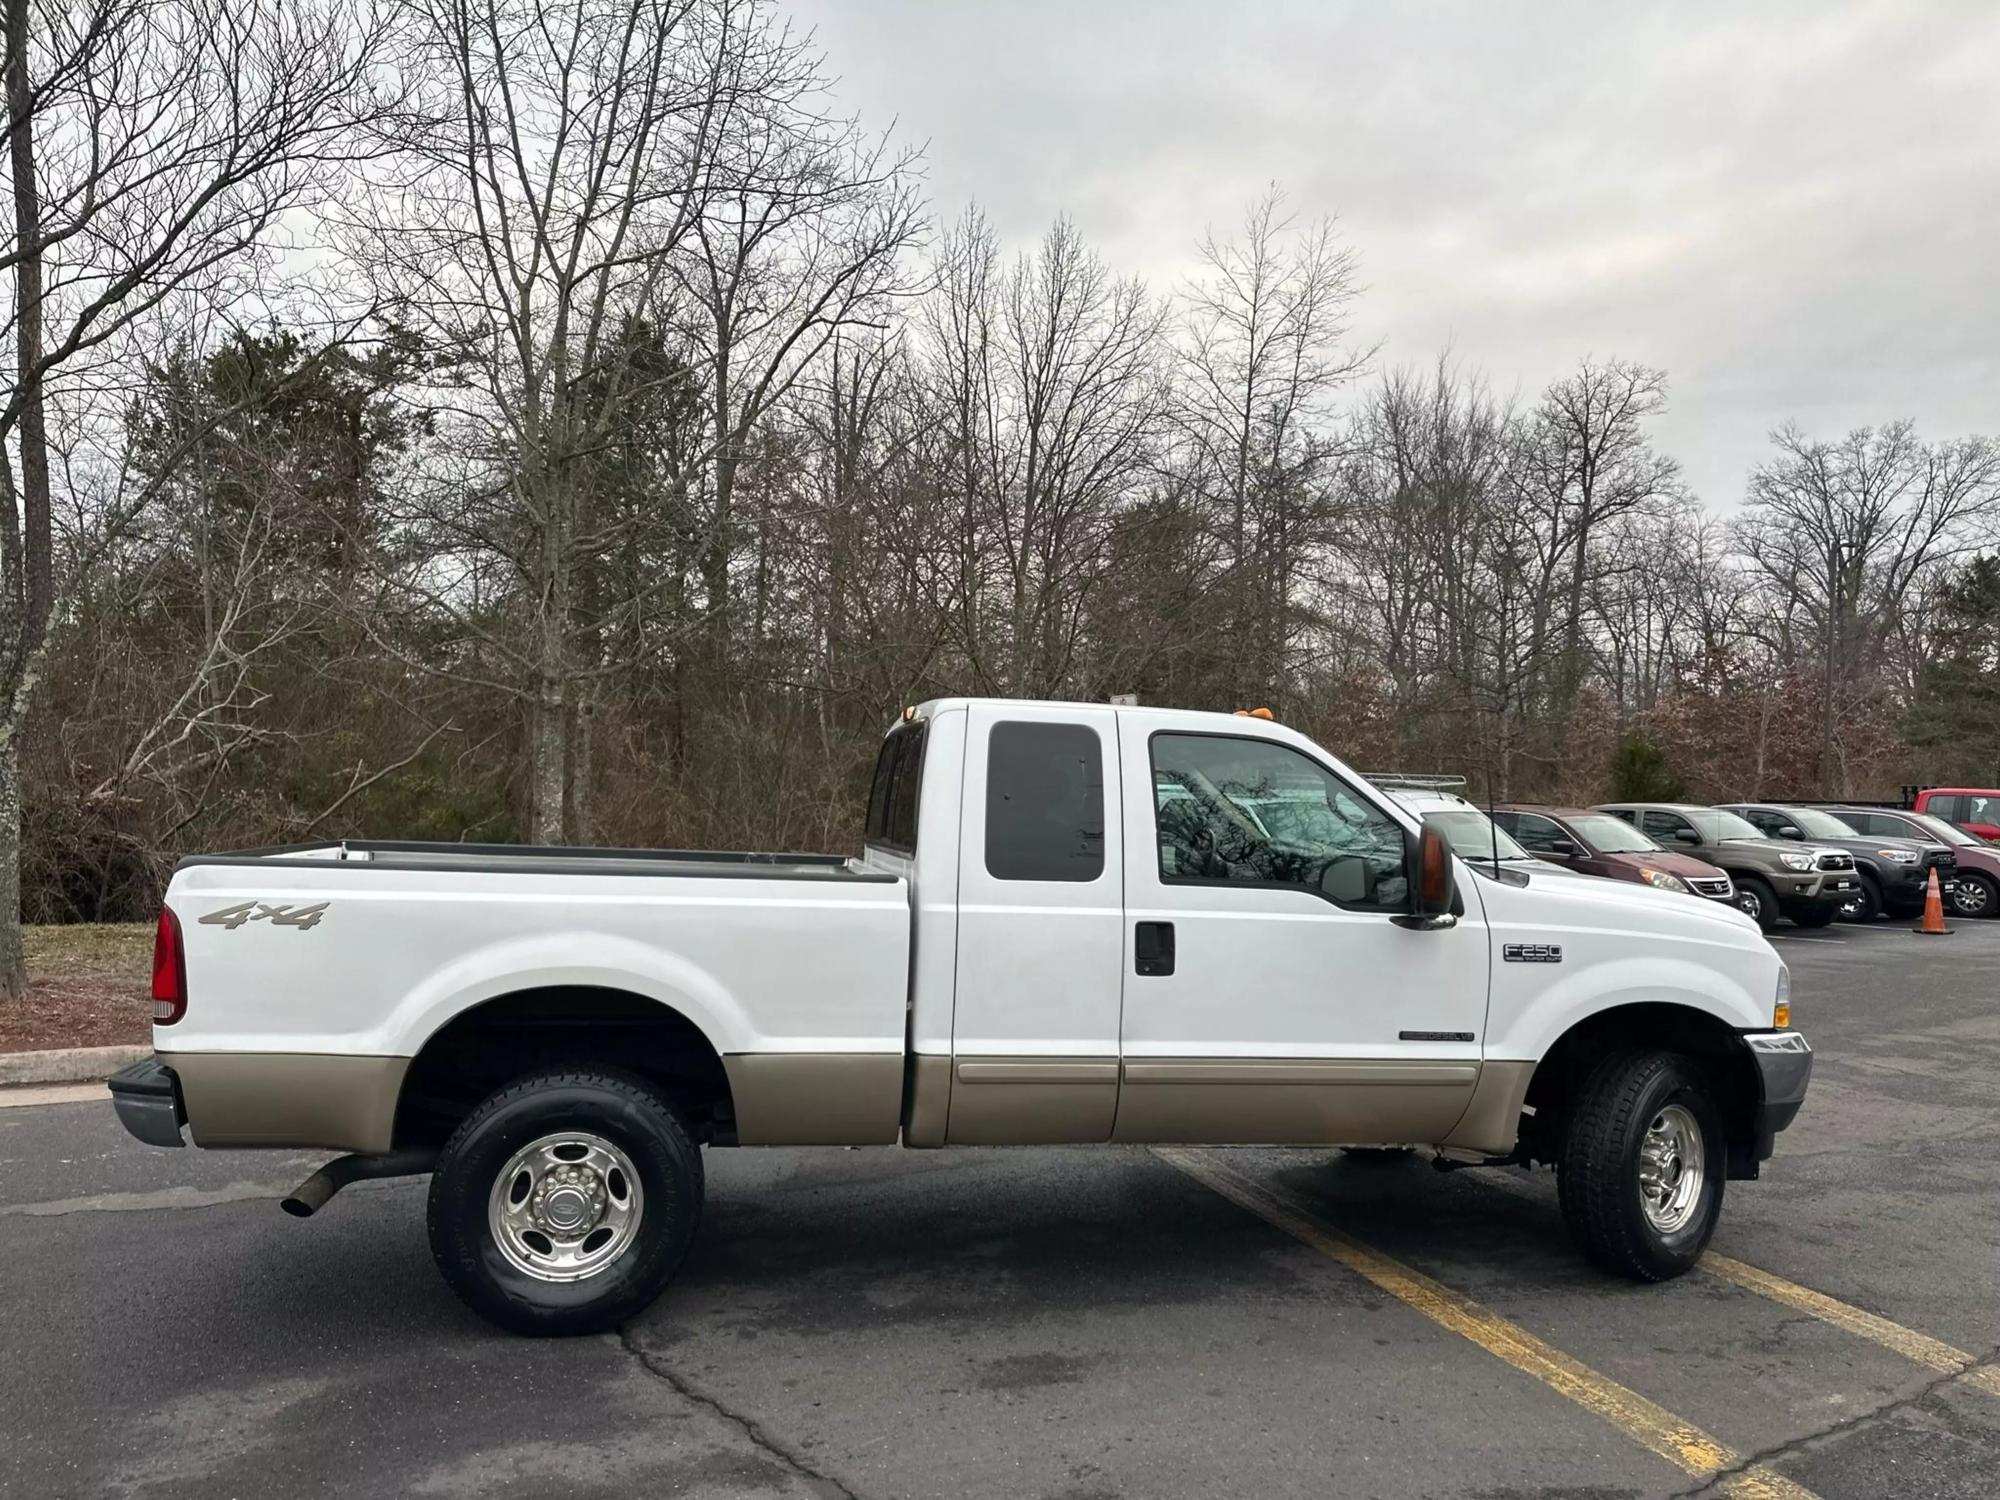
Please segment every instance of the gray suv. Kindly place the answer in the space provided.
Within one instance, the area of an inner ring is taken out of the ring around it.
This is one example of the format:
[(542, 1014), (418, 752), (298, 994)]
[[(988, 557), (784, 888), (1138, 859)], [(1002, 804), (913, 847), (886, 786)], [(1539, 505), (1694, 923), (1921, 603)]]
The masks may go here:
[(1845, 850), (1772, 838), (1733, 811), (1687, 804), (1661, 803), (1600, 804), (1598, 808), (1634, 824), (1667, 848), (1692, 853), (1727, 872), (1736, 884), (1737, 905), (1769, 932), (1781, 915), (1806, 928), (1827, 927), (1862, 890), (1852, 855)]

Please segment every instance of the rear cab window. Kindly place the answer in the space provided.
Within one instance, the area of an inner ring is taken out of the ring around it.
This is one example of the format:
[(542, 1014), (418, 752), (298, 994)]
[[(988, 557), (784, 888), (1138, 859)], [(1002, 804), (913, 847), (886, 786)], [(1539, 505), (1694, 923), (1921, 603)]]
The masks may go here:
[(1099, 734), (1087, 725), (1036, 721), (1001, 721), (992, 727), (988, 744), (985, 862), (988, 873), (997, 880), (1083, 883), (1098, 880), (1105, 867), (1104, 750)]
[(896, 724), (882, 744), (872, 778), (864, 836), (866, 845), (912, 856), (916, 853), (918, 804), (928, 721), (912, 718)]

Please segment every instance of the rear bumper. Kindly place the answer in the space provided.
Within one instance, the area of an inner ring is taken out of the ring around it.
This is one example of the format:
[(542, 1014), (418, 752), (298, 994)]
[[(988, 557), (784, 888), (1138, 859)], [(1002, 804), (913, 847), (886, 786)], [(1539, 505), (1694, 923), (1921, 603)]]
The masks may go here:
[(1744, 1040), (1759, 1071), (1760, 1096), (1755, 1119), (1757, 1161), (1768, 1159), (1774, 1151), (1776, 1135), (1791, 1125), (1804, 1101), (1813, 1067), (1814, 1053), (1801, 1034), (1789, 1031), (1744, 1034)]
[(118, 1119), (128, 1133), (144, 1143), (164, 1147), (181, 1147), (186, 1114), (176, 1073), (156, 1057), (133, 1064), (106, 1080)]

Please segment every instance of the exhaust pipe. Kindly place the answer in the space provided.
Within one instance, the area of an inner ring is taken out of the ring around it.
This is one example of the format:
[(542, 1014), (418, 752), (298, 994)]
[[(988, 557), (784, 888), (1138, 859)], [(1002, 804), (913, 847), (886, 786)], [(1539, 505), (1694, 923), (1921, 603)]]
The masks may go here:
[(433, 1150), (404, 1150), (378, 1154), (352, 1154), (336, 1158), (305, 1179), (293, 1193), (280, 1201), (280, 1208), (298, 1218), (310, 1218), (340, 1189), (356, 1181), (425, 1174), (433, 1170), (438, 1153)]

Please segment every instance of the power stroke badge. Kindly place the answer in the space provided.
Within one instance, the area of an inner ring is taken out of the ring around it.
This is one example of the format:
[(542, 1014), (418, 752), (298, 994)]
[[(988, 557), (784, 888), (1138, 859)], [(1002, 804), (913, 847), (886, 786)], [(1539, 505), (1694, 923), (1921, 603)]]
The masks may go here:
[(1509, 962), (1534, 963), (1562, 963), (1562, 948), (1559, 944), (1515, 943), (1503, 945), (1503, 960)]

